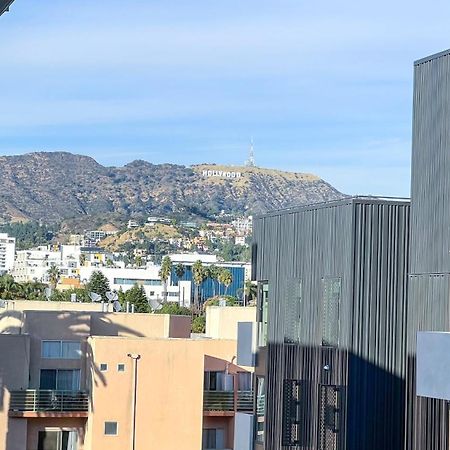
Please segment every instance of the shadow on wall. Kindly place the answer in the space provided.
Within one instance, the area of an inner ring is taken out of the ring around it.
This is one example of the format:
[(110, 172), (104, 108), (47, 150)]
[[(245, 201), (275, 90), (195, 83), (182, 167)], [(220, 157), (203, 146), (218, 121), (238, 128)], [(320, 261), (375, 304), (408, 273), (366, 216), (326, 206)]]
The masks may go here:
[[(306, 450), (315, 450), (322, 447), (318, 443), (329, 440), (333, 442), (332, 450), (397, 450), (404, 447), (405, 413), (405, 379), (398, 376), (360, 357), (345, 350), (327, 347), (307, 347), (295, 344), (269, 344), (269, 352), (266, 382), (267, 390), (266, 426), (268, 431), (266, 446), (272, 450), (282, 450), (281, 442), (288, 440), (285, 430), (290, 430), (289, 421), (298, 421), (299, 433), (302, 438), (301, 446)], [(300, 412), (295, 408), (290, 410), (297, 401), (295, 390), (300, 387)], [(294, 418), (289, 411), (297, 411)]]

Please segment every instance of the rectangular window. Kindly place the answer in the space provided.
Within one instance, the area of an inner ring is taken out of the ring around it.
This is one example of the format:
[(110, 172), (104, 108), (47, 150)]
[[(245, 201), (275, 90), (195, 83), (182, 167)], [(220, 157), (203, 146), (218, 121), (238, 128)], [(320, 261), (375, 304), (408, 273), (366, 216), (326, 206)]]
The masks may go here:
[(252, 374), (249, 372), (239, 372), (238, 375), (238, 390), (241, 391), (251, 391), (252, 389)]
[(262, 347), (267, 345), (268, 326), (269, 304), (269, 285), (267, 281), (258, 283), (258, 307), (259, 305), (258, 318), (259, 325), (258, 336), (259, 346)]
[(305, 408), (307, 403), (305, 399), (306, 394), (305, 390), (306, 382), (299, 380), (284, 380), (283, 385), (283, 412), (282, 435), (282, 445), (287, 447), (300, 446), (308, 446), (305, 436), (304, 428), (307, 418)]
[(285, 328), (284, 333), (285, 339), (285, 343), (300, 343), (300, 326), (301, 318), (302, 296), (302, 283), (301, 279), (295, 278), (291, 278), (286, 280), (285, 306), (284, 317)]
[(41, 369), (40, 374), (40, 390), (51, 390), (74, 391), (78, 391), (80, 388), (80, 369), (73, 370), (53, 369)]
[(104, 363), (101, 363), (100, 366), (100, 371), (102, 371), (103, 372), (108, 370), (108, 364)]
[(223, 371), (204, 371), (204, 389), (207, 391), (234, 391), (233, 380), (233, 375), (227, 374)]
[(113, 436), (117, 436), (118, 434), (118, 423), (116, 422), (105, 422), (104, 425), (104, 434), (106, 435)]
[(60, 431), (47, 430), (43, 431), (38, 431), (38, 450), (77, 450), (78, 435), (77, 431)]
[(41, 354), (42, 358), (47, 359), (81, 359), (81, 343), (78, 341), (65, 341), (47, 340), (43, 340), (41, 347)]
[(264, 377), (257, 377), (256, 382), (257, 383), (256, 390), (256, 435), (255, 440), (259, 443), (264, 443), (265, 435), (265, 423), (266, 401), (266, 394), (265, 381)]
[(323, 299), (322, 306), (322, 346), (337, 347), (339, 344), (340, 322), (340, 308), (341, 286), (341, 278), (322, 278), (322, 295)]
[(208, 450), (225, 449), (225, 434), (223, 429), (219, 429), (203, 429), (203, 435), (202, 450)]
[(125, 364), (118, 364), (117, 368), (118, 372), (124, 372), (125, 370)]

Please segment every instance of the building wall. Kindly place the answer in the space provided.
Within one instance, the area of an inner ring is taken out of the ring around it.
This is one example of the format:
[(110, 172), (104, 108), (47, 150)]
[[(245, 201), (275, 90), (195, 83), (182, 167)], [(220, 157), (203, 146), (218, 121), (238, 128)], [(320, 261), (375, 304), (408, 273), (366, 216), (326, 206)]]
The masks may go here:
[[(342, 404), (339, 415), (339, 440), (336, 448), (357, 450), (386, 449), (396, 450), (403, 447), (404, 403), (406, 333), (403, 324), (406, 318), (406, 291), (408, 255), (409, 206), (407, 202), (370, 199), (351, 199), (340, 202), (300, 208), (254, 219), (254, 245), (257, 280), (269, 282), (268, 347), (261, 350), (266, 356), (267, 413), (266, 418), (266, 450), (282, 449), (284, 404), (283, 382), (292, 379), (301, 381), (303, 415), (300, 423), (302, 440), (299, 446), (304, 449), (322, 449), (318, 443), (321, 414), (319, 404), (321, 386), (338, 386)], [(322, 346), (324, 323), (324, 282), (340, 278), (339, 314), (336, 326), (336, 347)]]
[(14, 265), (15, 249), (15, 238), (9, 236), (5, 233), (0, 233), (0, 273), (4, 271), (11, 271)]
[(8, 416), (10, 396), (11, 391), (23, 389), (27, 388), (29, 375), (28, 368), (28, 362), (30, 358), (30, 341), (28, 336), (0, 335), (0, 441), (0, 450), (23, 450), (26, 446), (26, 421), (22, 421), (18, 419), (9, 420)]
[(448, 407), (444, 401), (421, 398), (416, 397), (415, 389), (416, 377), (415, 368), (417, 331), (450, 331), (450, 233), (450, 204), (448, 200), (450, 195), (450, 125), (449, 121), (450, 107), (450, 52), (448, 51), (416, 62), (414, 66), (414, 102), (413, 125), (412, 176), (411, 195), (412, 204), (411, 229), (411, 263), (409, 284), (410, 292), (408, 307), (408, 380), (407, 403), (407, 450), (419, 450), (423, 449), (444, 450), (449, 449), (449, 418)]
[(216, 339), (232, 339), (237, 340), (237, 326), (238, 322), (256, 322), (256, 307), (228, 307), (210, 306), (206, 308), (206, 336)]
[[(92, 385), (94, 410), (88, 421), (88, 448), (115, 450), (121, 450), (130, 446), (131, 432), (133, 380), (133, 364), (127, 353), (137, 353), (141, 355), (138, 365), (137, 438), (135, 447), (150, 450), (200, 450), (202, 440), (203, 402), (203, 375), (206, 355), (222, 360), (223, 365), (232, 360), (236, 352), (236, 342), (229, 340), (195, 340), (173, 339), (167, 340), (93, 337), (89, 339), (92, 350), (93, 365), (98, 367), (100, 363), (108, 363), (108, 371), (95, 376)], [(117, 421), (119, 425), (119, 436), (104, 436), (104, 421)], [(125, 364), (125, 372), (117, 372), (118, 363)]]

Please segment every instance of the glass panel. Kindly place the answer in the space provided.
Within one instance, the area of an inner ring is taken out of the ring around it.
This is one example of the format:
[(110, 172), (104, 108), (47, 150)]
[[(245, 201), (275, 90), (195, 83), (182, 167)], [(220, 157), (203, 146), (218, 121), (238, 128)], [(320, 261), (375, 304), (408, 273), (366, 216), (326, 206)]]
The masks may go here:
[(59, 341), (42, 341), (42, 343), (41, 354), (42, 358), (56, 359), (61, 357), (61, 342)]
[(261, 443), (264, 442), (265, 410), (265, 379), (262, 377), (257, 377), (257, 385), (256, 414), (257, 418), (256, 429), (256, 441)]
[(104, 434), (107, 435), (117, 435), (118, 426), (117, 422), (105, 422)]
[(225, 447), (225, 434), (223, 429), (216, 429), (216, 438), (215, 447), (212, 448), (219, 449), (224, 449)]
[(58, 432), (56, 431), (39, 431), (38, 434), (38, 450), (59, 450), (58, 447)]
[(260, 324), (259, 329), (259, 346), (265, 346), (267, 343), (268, 322), (268, 318), (269, 310), (268, 312), (269, 303), (269, 287), (268, 282), (261, 282), (259, 285), (259, 320)]
[(45, 390), (55, 390), (56, 388), (56, 383), (57, 371), (53, 369), (42, 369), (40, 372), (40, 389)]
[(81, 346), (80, 342), (68, 341), (64, 341), (62, 342), (61, 351), (61, 358), (66, 359), (80, 359), (81, 357)]
[(58, 370), (57, 383), (57, 390), (75, 391), (79, 390), (80, 386), (80, 370)]
[(247, 372), (239, 372), (238, 377), (238, 390), (241, 391), (250, 391), (252, 388), (252, 374)]

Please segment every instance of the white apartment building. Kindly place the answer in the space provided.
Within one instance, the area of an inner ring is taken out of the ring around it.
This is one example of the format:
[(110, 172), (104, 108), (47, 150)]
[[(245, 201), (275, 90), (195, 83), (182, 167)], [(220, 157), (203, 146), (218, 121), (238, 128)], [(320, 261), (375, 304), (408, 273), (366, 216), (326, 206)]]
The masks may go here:
[(252, 233), (253, 225), (253, 216), (248, 216), (250, 217), (244, 217), (238, 218), (232, 221), (232, 225), (238, 235), (243, 235), (248, 236)]
[(15, 245), (15, 238), (9, 236), (5, 233), (0, 233), (0, 273), (7, 272), (12, 270), (14, 265)]

